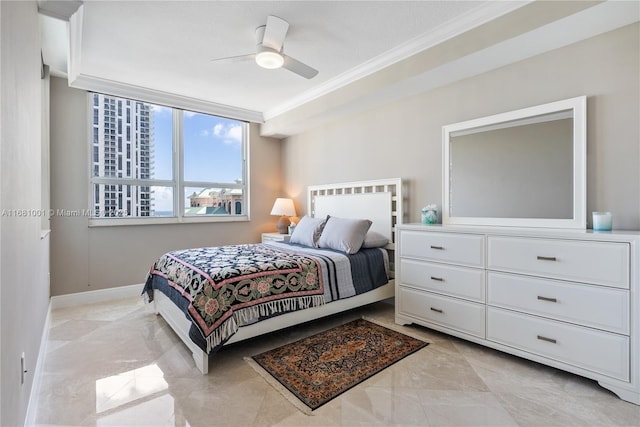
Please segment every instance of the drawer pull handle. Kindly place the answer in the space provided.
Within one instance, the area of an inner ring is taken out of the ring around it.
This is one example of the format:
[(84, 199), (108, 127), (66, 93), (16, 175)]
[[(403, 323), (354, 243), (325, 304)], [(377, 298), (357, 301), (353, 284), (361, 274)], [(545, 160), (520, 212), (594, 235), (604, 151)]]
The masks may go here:
[(551, 343), (555, 344), (558, 342), (555, 339), (549, 338), (543, 336), (537, 335), (537, 339)]
[(438, 313), (443, 313), (443, 310), (432, 307), (430, 307), (430, 310)]
[(432, 276), (430, 278), (431, 280), (443, 282), (444, 280), (444, 279), (440, 277), (436, 277)]
[(443, 246), (431, 245), (430, 248), (433, 249), (439, 250), (443, 250), (444, 248)]
[(556, 298), (552, 298), (541, 296), (537, 296), (537, 299), (543, 301), (551, 302), (556, 303), (557, 301), (557, 299)]
[(557, 258), (555, 257), (537, 256), (537, 260), (548, 261), (557, 261)]

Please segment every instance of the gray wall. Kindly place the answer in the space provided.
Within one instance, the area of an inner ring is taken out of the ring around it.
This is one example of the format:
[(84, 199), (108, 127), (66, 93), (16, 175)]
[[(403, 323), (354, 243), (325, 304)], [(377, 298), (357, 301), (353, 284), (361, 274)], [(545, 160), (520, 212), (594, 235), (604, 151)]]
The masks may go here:
[(573, 219), (573, 119), (563, 119), (491, 130), (461, 135), (451, 135), (450, 143), (450, 215), (457, 217), (532, 218)]
[[(51, 250), (51, 295), (59, 295), (143, 283), (149, 269), (156, 258), (170, 250), (191, 247), (260, 242), (260, 232), (275, 231), (276, 217), (269, 215), (275, 198), (281, 196), (282, 181), (281, 166), (281, 144), (277, 140), (260, 137), (256, 125), (250, 127), (250, 199), (251, 221), (243, 222), (97, 227), (88, 228), (88, 218), (80, 216), (73, 217), (57, 216), (52, 219)], [(89, 193), (88, 174), (89, 166), (87, 130), (88, 119), (86, 91), (68, 88), (66, 80), (51, 78), (51, 208), (67, 210), (88, 209)]]
[[(41, 239), (41, 216), (36, 213), (42, 208), (41, 154), (42, 84), (40, 73), (40, 43), (36, 1), (14, 2), (1, 1), (0, 6), (1, 104), (0, 129), (0, 207), (4, 213), (0, 218), (0, 348), (0, 426), (24, 425), (38, 355), (49, 303), (48, 264), (48, 238)], [(21, 384), (21, 355), (24, 351), (27, 373), (24, 384)]]
[(420, 221), (420, 208), (431, 203), (442, 204), (442, 126), (453, 123), (582, 95), (587, 95), (587, 211), (608, 210), (614, 214), (614, 229), (640, 229), (640, 128), (637, 123), (640, 112), (640, 24), (634, 24), (605, 34), (424, 93), (362, 113), (356, 114), (288, 138), (284, 142), (285, 193), (298, 197), (301, 206), (306, 206), (303, 193), (299, 193), (306, 185), (401, 176), (408, 184), (408, 221)]

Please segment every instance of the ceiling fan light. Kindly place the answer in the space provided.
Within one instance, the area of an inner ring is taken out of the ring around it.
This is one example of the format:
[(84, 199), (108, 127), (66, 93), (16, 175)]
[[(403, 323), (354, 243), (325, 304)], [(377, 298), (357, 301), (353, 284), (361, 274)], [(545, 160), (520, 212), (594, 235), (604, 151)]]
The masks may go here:
[(284, 60), (283, 56), (277, 52), (273, 51), (266, 50), (257, 53), (255, 57), (256, 63), (260, 66), (267, 69), (274, 69), (282, 67)]

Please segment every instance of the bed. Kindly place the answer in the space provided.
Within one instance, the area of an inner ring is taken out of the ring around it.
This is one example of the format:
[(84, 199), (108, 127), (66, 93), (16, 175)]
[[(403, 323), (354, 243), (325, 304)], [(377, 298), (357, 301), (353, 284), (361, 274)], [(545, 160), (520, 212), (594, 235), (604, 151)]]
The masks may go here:
[[(402, 221), (402, 183), (400, 178), (326, 185), (310, 186), (307, 192), (307, 216), (303, 217), (291, 237), (291, 242), (274, 242), (193, 249), (169, 252), (155, 261), (148, 275), (144, 290), (155, 313), (163, 317), (192, 353), (197, 368), (204, 374), (208, 373), (210, 357), (226, 345), (329, 315), (394, 297), (394, 239), (396, 224)], [(360, 237), (364, 231), (366, 238), (362, 243)]]

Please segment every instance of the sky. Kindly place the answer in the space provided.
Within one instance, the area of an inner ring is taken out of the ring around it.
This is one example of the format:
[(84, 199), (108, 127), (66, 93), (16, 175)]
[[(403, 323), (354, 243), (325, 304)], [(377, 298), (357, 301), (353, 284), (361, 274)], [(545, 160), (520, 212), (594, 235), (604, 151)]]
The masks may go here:
[[(234, 120), (191, 112), (184, 112), (183, 125), (184, 153), (184, 181), (227, 182), (232, 182), (242, 178), (242, 123)], [(170, 108), (154, 106), (154, 121), (155, 179), (172, 179), (172, 112)], [(173, 207), (171, 188), (155, 187), (155, 201), (156, 211), (171, 211)], [(192, 187), (187, 189), (189, 194), (198, 189)]]

